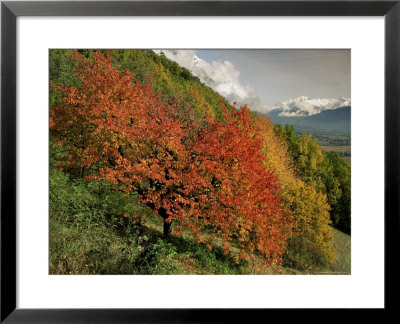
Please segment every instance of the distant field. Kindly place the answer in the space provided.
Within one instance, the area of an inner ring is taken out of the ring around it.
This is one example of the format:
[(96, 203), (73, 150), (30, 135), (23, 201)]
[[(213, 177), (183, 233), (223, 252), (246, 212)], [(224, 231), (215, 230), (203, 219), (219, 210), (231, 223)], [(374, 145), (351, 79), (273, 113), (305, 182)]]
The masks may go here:
[(313, 134), (317, 139), (320, 144), (320, 145), (327, 146), (347, 146), (351, 145), (351, 137), (348, 135), (337, 135), (317, 134)]
[(322, 144), (321, 149), (328, 152), (332, 151), (341, 152), (351, 152), (351, 147), (350, 145), (346, 146), (336, 146), (330, 145), (332, 146), (323, 145)]

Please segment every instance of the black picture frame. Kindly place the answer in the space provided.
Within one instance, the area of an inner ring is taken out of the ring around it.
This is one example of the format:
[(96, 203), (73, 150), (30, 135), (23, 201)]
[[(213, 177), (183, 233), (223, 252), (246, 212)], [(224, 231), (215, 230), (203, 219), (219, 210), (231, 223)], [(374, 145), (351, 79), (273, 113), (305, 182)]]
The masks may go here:
[[(398, 254), (396, 250), (400, 229), (399, 213), (400, 209), (399, 181), (400, 177), (399, 168), (400, 146), (399, 140), (400, 112), (400, 1), (318, 1), (125, 1), (121, 2), (117, 1), (5, 1), (1, 3), (1, 243), (1, 314), (0, 321), (7, 323), (143, 323), (253, 322), (263, 321), (279, 310), (261, 309), (64, 309), (16, 309), (17, 294), (16, 289), (16, 193), (17, 189), (16, 176), (16, 41), (17, 34), (16, 19), (20, 16), (385, 16), (385, 22), (385, 206), (385, 306), (384, 311), (395, 310), (397, 303), (395, 298), (399, 282), (395, 264)], [(304, 315), (304, 310), (297, 311)]]

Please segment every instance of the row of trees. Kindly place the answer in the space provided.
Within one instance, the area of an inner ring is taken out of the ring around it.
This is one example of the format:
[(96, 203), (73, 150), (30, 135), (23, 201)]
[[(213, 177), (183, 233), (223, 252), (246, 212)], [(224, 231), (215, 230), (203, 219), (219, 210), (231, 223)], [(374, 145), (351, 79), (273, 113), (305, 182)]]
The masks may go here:
[(336, 152), (326, 152), (322, 151), (320, 146), (313, 137), (304, 133), (300, 136), (296, 133), (294, 127), (290, 125), (283, 126), (279, 125), (275, 125), (275, 131), (287, 145), (291, 159), (296, 167), (296, 172), (304, 182), (314, 187), (317, 191), (322, 192), (327, 195), (327, 201), (331, 208), (330, 214), (333, 225), (344, 232), (350, 234), (351, 230), (351, 167), (349, 162), (344, 159)]
[[(122, 196), (134, 193), (137, 199), (130, 203), (145, 205), (164, 220), (163, 236), (178, 235), (184, 230), (190, 233), (198, 243), (204, 244), (211, 250), (214, 244), (223, 245), (226, 254), (231, 253), (237, 261), (260, 259), (267, 265), (283, 264), (300, 269), (325, 266), (334, 259), (331, 247), (332, 233), (328, 192), (315, 183), (319, 178), (305, 167), (303, 171), (293, 155), (295, 145), (289, 140), (282, 141), (283, 133), (278, 136), (270, 120), (253, 113), (246, 107), (231, 106), (187, 71), (163, 57), (148, 51), (76, 51), (71, 54), (55, 50), (50, 56), (51, 74), (50, 119), (51, 161), (55, 161), (57, 169), (90, 181), (106, 180), (111, 185), (110, 189)], [(336, 177), (334, 166), (331, 176)], [(221, 101), (216, 108), (215, 100)]]

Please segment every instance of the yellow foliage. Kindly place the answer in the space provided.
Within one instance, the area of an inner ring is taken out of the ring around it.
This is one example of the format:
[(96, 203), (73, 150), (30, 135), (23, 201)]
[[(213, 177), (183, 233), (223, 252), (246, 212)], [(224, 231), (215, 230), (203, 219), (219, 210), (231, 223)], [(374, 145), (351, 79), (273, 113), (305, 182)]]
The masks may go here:
[(295, 224), (292, 237), (293, 241), (298, 242), (300, 239), (310, 245), (315, 253), (322, 256), (331, 263), (334, 261), (334, 254), (331, 246), (332, 238), (332, 230), (329, 212), (330, 208), (327, 202), (326, 195), (316, 191), (316, 189), (298, 179), (294, 178), (283, 187), (282, 198), (285, 206), (290, 212), (291, 216), (295, 220)]
[[(329, 262), (334, 262), (334, 254), (331, 247), (332, 239), (332, 230), (329, 212), (330, 208), (328, 204), (326, 195), (320, 192), (310, 185), (297, 178), (285, 144), (277, 137), (274, 131), (272, 122), (268, 119), (259, 115), (255, 120), (255, 123), (261, 125), (263, 130), (260, 135), (263, 140), (263, 152), (266, 158), (265, 165), (269, 170), (275, 170), (281, 186), (281, 198), (285, 207), (294, 221), (293, 233), (289, 241), (287, 257), (303, 253), (314, 254), (307, 256), (302, 255), (302, 264), (305, 258), (310, 264), (305, 265), (308, 268), (323, 264), (325, 260)], [(302, 149), (305, 153), (308, 149), (315, 150), (315, 164), (321, 163), (322, 155), (315, 149), (315, 145), (309, 145), (310, 143), (303, 142)], [(303, 265), (297, 264), (292, 260), (291, 265), (297, 267), (303, 267)]]
[(274, 170), (278, 176), (280, 184), (283, 186), (294, 177), (294, 168), (288, 157), (287, 151), (282, 142), (275, 134), (271, 120), (267, 118), (262, 116), (258, 116), (255, 121), (255, 123), (261, 125), (262, 132), (259, 134), (263, 140), (263, 146), (262, 151), (266, 158), (265, 163), (266, 168), (270, 170)]

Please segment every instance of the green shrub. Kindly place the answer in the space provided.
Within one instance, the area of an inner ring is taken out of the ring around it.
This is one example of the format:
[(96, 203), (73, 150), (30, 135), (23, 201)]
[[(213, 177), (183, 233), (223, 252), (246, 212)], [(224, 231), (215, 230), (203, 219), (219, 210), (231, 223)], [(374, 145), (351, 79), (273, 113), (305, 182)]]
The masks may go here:
[(178, 274), (183, 273), (178, 260), (177, 257), (178, 254), (176, 248), (173, 244), (166, 242), (160, 238), (158, 238), (157, 242), (149, 244), (141, 253), (135, 261), (135, 265), (139, 273), (144, 274)]

